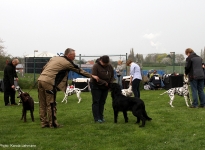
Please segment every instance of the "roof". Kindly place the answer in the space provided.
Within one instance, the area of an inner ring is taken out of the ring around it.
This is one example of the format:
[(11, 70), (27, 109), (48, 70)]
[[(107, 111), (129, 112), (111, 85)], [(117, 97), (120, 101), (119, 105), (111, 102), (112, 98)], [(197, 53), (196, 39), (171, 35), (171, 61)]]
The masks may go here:
[[(35, 52), (35, 57), (53, 57), (58, 55), (56, 54), (50, 53), (46, 51), (44, 51), (41, 53)], [(32, 54), (30, 54), (24, 57), (34, 57), (34, 53)]]
[[(81, 64), (81, 68), (92, 68), (93, 66), (93, 64)], [(78, 65), (79, 65), (79, 64), (78, 63)]]
[(16, 69), (19, 69), (24, 68), (23, 65), (24, 64), (18, 64), (16, 67)]

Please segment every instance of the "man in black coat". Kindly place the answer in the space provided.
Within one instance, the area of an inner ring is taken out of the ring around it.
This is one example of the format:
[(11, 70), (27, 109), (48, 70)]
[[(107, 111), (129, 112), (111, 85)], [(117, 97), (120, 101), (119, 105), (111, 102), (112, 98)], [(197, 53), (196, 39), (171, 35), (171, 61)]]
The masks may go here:
[[(191, 108), (196, 108), (200, 107), (205, 108), (205, 97), (203, 89), (204, 89), (204, 81), (205, 77), (204, 72), (202, 66), (202, 58), (197, 55), (196, 54), (191, 48), (187, 48), (185, 51), (185, 53), (188, 57), (186, 58), (185, 73), (186, 77), (188, 75), (191, 87), (192, 93), (193, 102)], [(198, 104), (198, 99), (200, 100), (200, 104)]]
[[(14, 80), (15, 78), (17, 82), (18, 81), (18, 77), (16, 71), (16, 66), (18, 65), (19, 61), (18, 59), (13, 59), (13, 60), (9, 62), (6, 66), (4, 70), (4, 80), (3, 78), (4, 84), (4, 98), (5, 106), (13, 105), (17, 105), (17, 103), (15, 101), (15, 89)], [(9, 96), (10, 98), (10, 104), (9, 101)]]

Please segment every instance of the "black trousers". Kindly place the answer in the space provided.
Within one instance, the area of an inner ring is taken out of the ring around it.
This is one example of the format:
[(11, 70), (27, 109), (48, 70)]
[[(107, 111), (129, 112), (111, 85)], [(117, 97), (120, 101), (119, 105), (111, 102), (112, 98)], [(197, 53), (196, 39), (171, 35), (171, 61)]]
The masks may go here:
[(10, 86), (6, 83), (4, 83), (4, 101), (5, 105), (9, 104), (9, 96), (10, 98), (10, 102), (11, 104), (15, 104), (15, 90), (10, 87), (12, 86)]
[(141, 98), (140, 97), (140, 88), (139, 90), (140, 82), (142, 80), (138, 79), (134, 79), (132, 82), (132, 89), (135, 97)]
[(104, 111), (104, 107), (108, 93), (108, 89), (100, 89), (97, 87), (93, 86), (93, 84), (91, 84), (91, 88), (92, 100), (92, 110), (94, 121), (101, 120), (105, 119), (104, 118), (104, 114), (103, 116)]

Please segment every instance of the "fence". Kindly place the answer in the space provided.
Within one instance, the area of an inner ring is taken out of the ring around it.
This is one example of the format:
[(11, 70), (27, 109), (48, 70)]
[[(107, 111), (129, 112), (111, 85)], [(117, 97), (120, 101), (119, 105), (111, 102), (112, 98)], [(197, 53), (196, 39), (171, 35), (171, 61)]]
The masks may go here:
[[(70, 71), (68, 75), (68, 79), (70, 80), (78, 78), (85, 78), (85, 77), (76, 73), (72, 71)], [(164, 73), (165, 75), (165, 71), (161, 70), (157, 70), (157, 72), (161, 77)], [(147, 76), (148, 72), (148, 70), (142, 70), (142, 76)], [(91, 73), (92, 70), (89, 68), (84, 69), (85, 71)], [(123, 70), (123, 76), (126, 76), (127, 74), (127, 70)], [(114, 69), (114, 77), (116, 78), (117, 77), (116, 72)]]

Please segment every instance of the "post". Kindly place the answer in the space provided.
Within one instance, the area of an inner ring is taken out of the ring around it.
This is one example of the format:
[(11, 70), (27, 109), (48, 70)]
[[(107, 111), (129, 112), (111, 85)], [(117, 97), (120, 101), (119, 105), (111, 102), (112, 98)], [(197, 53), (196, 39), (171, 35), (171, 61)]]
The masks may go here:
[(34, 84), (35, 82), (35, 52), (38, 52), (38, 50), (34, 50)]
[[(127, 65), (125, 63), (126, 67), (126, 77), (127, 75)], [(126, 54), (126, 63), (127, 61), (127, 52)]]
[(172, 60), (173, 70), (173, 74), (175, 71), (175, 52), (170, 52), (170, 53), (172, 56)]
[(79, 66), (81, 69), (81, 54), (79, 54)]

